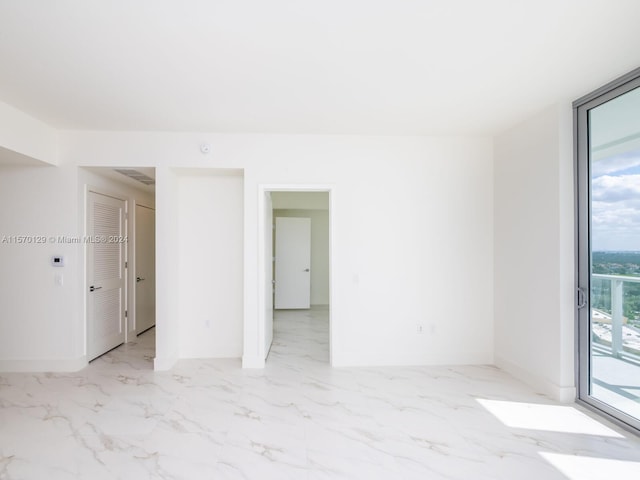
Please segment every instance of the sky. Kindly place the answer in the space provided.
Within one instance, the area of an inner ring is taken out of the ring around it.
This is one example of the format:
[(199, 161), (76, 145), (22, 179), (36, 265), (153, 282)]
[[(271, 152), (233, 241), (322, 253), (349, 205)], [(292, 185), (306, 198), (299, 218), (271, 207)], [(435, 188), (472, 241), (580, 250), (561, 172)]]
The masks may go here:
[(592, 251), (640, 251), (640, 149), (593, 162), (591, 179)]
[(589, 133), (591, 168), (591, 238), (593, 251), (640, 251), (640, 88), (635, 88), (589, 110)]

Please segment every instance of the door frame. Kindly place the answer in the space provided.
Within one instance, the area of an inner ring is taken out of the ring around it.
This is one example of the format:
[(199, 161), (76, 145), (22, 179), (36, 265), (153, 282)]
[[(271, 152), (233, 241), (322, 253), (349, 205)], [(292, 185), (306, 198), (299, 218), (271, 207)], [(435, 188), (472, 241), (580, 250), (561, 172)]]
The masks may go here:
[(334, 257), (333, 253), (334, 243), (334, 202), (335, 186), (328, 184), (258, 184), (258, 230), (259, 234), (258, 249), (258, 283), (260, 287), (258, 291), (258, 339), (259, 357), (264, 361), (266, 355), (265, 346), (265, 309), (266, 305), (265, 288), (266, 282), (272, 280), (266, 278), (265, 264), (266, 254), (266, 246), (262, 238), (262, 233), (266, 229), (264, 211), (266, 194), (274, 192), (291, 192), (308, 193), (327, 192), (329, 199), (329, 210), (328, 214), (329, 220), (329, 364), (333, 366), (333, 349), (334, 293)]
[[(130, 240), (130, 230), (131, 226), (130, 209), (131, 201), (127, 196), (107, 189), (85, 184), (84, 193), (84, 227), (83, 225), (84, 239), (91, 235), (88, 231), (89, 225), (89, 201), (90, 193), (93, 193), (113, 198), (125, 202), (125, 217), (126, 237)], [(84, 284), (84, 293), (83, 297), (84, 309), (84, 353), (86, 358), (88, 358), (89, 338), (89, 322), (88, 297), (90, 280), (88, 277), (88, 244), (83, 241), (83, 248), (84, 270), (83, 274)], [(125, 317), (125, 343), (129, 342), (129, 302), (129, 296), (131, 288), (130, 283), (131, 279), (129, 274), (130, 270), (130, 241), (125, 242), (125, 289), (124, 296), (126, 316)]]
[(573, 102), (574, 144), (575, 225), (575, 278), (576, 292), (575, 325), (575, 379), (577, 394), (576, 402), (606, 417), (611, 421), (636, 433), (640, 430), (640, 421), (614, 408), (608, 404), (590, 395), (591, 371), (591, 252), (591, 208), (589, 138), (588, 111), (634, 89), (640, 87), (640, 67), (588, 94)]

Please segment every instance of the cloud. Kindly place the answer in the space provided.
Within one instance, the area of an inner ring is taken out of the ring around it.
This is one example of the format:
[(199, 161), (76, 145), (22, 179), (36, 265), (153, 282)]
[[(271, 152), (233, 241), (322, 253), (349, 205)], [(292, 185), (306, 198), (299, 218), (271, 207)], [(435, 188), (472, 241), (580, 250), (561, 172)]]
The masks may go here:
[(604, 175), (609, 175), (622, 172), (636, 167), (640, 167), (640, 151), (636, 150), (636, 151), (629, 152), (593, 161), (591, 165), (591, 173), (594, 178)]
[(614, 202), (640, 200), (640, 175), (631, 175), (613, 176), (606, 175), (592, 179), (592, 200), (604, 202)]
[(613, 176), (605, 175), (592, 180), (592, 195), (591, 214), (593, 246), (594, 250), (640, 250), (640, 175), (631, 175)]

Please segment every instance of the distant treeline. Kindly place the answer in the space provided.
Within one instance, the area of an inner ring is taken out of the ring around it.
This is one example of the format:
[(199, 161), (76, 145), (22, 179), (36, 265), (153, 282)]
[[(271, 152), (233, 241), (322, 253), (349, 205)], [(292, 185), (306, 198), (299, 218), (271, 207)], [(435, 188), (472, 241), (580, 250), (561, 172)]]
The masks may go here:
[[(595, 270), (596, 265), (609, 264), (620, 264), (622, 265), (627, 264), (634, 265), (640, 269), (640, 251), (624, 251), (620, 252), (612, 251), (594, 251), (592, 254), (592, 263)], [(604, 272), (594, 272), (595, 273), (606, 273)]]

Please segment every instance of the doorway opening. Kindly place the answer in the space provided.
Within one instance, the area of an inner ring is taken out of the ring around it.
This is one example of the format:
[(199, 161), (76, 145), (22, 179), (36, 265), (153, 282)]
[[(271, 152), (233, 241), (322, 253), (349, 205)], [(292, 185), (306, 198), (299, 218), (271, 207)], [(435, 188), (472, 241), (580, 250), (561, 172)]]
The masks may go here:
[(332, 189), (328, 187), (266, 187), (261, 188), (260, 226), (264, 235), (259, 254), (261, 270), (262, 295), (260, 299), (262, 317), (260, 321), (263, 357), (268, 364), (294, 361), (299, 368), (305, 363), (331, 365), (332, 275)]
[(640, 68), (574, 103), (576, 126), (577, 233), (578, 301), (577, 310), (578, 400), (636, 431), (640, 431), (640, 192), (637, 187), (640, 176), (640, 120), (637, 113), (640, 108)]
[(85, 205), (83, 237), (85, 282), (85, 313), (86, 349), (87, 360), (92, 361), (104, 355), (140, 359), (140, 368), (153, 368), (152, 361), (155, 355), (155, 179), (155, 168), (138, 168), (87, 167), (79, 169), (79, 182)]

